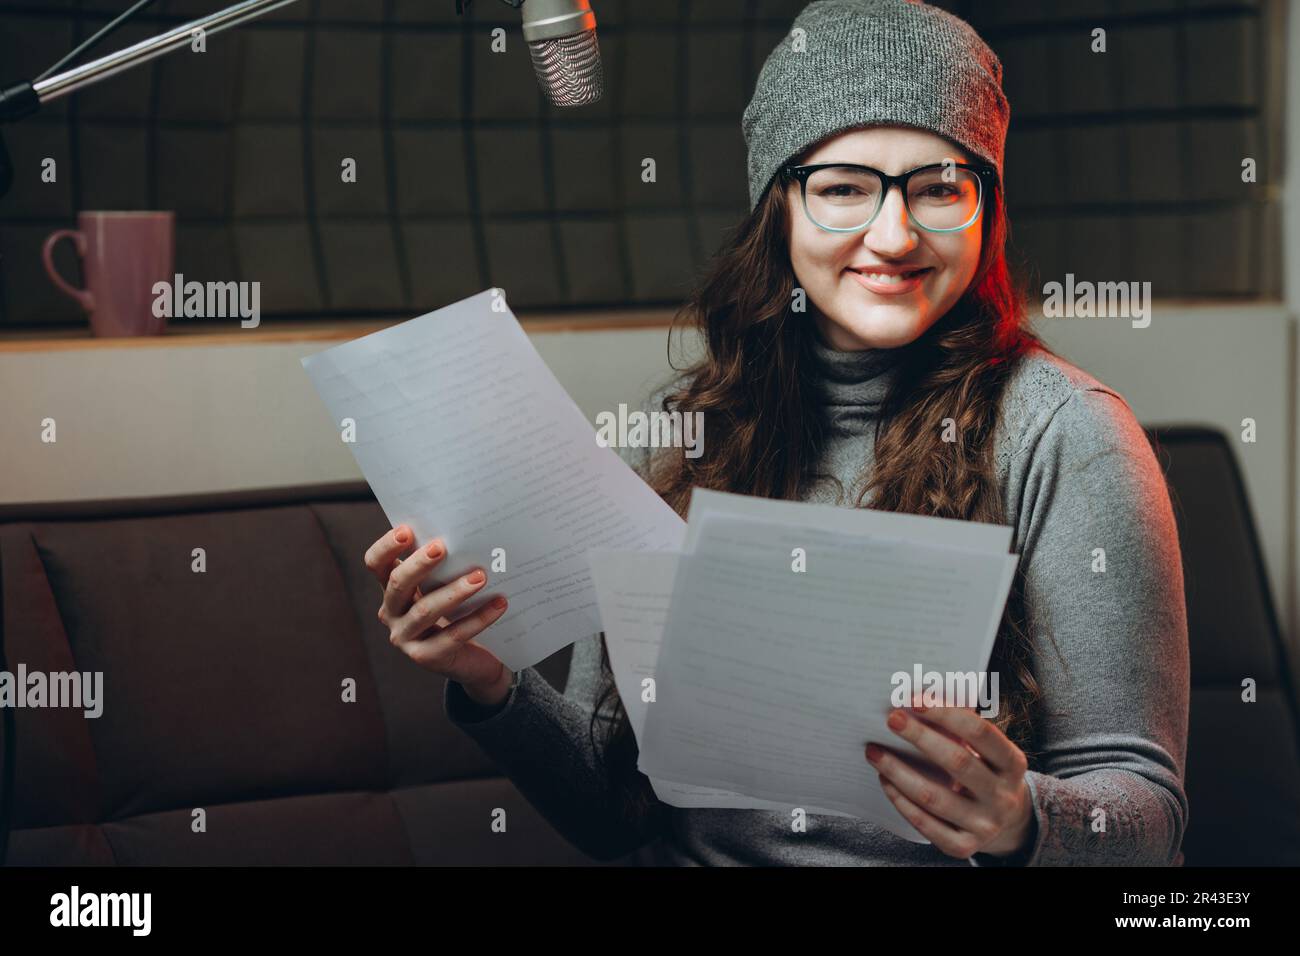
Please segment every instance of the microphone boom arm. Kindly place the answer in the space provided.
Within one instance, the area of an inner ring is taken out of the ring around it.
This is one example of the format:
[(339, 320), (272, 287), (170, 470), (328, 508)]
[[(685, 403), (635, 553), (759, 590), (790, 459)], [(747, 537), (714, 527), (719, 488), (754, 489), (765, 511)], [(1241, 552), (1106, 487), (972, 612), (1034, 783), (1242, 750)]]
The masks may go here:
[(32, 88), (41, 104), (52, 101), (125, 70), (191, 44), (194, 32), (201, 30), (207, 35), (216, 34), (298, 0), (245, 0), (229, 7), (123, 49), (32, 84)]
[[(191, 44), (196, 31), (202, 30), (205, 36), (226, 30), (298, 0), (244, 0), (231, 6), (115, 52), (33, 83), (23, 82), (0, 90), (0, 124), (19, 120), (38, 111), (42, 105), (138, 65)], [(12, 162), (0, 137), (0, 198), (8, 193), (14, 174)]]

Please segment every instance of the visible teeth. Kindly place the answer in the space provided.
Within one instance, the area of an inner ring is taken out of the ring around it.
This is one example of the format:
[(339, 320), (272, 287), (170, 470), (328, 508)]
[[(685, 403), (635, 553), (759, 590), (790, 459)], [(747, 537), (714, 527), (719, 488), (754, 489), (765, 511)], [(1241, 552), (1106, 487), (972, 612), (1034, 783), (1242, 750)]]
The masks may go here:
[(874, 281), (890, 284), (897, 284), (917, 274), (916, 272), (910, 272), (905, 274), (892, 274), (864, 273), (868, 278)]

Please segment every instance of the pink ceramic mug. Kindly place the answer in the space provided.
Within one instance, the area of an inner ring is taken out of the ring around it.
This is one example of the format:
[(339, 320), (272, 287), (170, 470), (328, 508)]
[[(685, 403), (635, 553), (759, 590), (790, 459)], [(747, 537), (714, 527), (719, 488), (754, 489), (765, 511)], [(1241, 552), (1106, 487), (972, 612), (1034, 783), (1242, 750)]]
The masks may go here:
[[(43, 259), (46, 270), (55, 285), (79, 303), (90, 314), (90, 324), (95, 335), (107, 337), (158, 334), (164, 330), (167, 318), (154, 316), (155, 284), (173, 281), (174, 249), (174, 212), (84, 211), (78, 215), (78, 228), (59, 230), (50, 235), (44, 244)], [(53, 267), (54, 244), (65, 237), (73, 240), (82, 259), (86, 289), (79, 289), (66, 282)]]

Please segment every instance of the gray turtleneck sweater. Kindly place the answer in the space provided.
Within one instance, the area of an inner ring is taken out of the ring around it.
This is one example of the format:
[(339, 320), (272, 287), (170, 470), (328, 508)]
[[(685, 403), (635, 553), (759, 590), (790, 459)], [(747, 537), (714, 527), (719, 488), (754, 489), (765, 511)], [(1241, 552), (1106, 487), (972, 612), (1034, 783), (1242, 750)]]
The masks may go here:
[[(1176, 525), (1162, 472), (1138, 422), (1122, 397), (1073, 365), (1037, 347), (1016, 368), (1004, 394), (995, 452), (1007, 515), (1025, 579), (1025, 597), (1035, 651), (1032, 665), (1046, 704), (1034, 734), (1039, 752), (1025, 775), (1033, 802), (1035, 831), (1029, 853), (1009, 860), (976, 854), (975, 865), (1179, 865), (1188, 807), (1183, 785), (1189, 694), (1188, 642), (1182, 571)], [(649, 862), (685, 865), (968, 865), (927, 844), (913, 844), (859, 819), (810, 814), (806, 832), (793, 832), (789, 814), (772, 811), (656, 807), (656, 812), (638, 820), (621, 817), (593, 753), (588, 726), (601, 683), (599, 634), (576, 640), (565, 693), (557, 691), (533, 668), (523, 669), (505, 702), (495, 709), (476, 706), (456, 682), (447, 682), (444, 703), (449, 719), (475, 740), (540, 812), (571, 842), (597, 859), (615, 859), (648, 844)], [(894, 351), (838, 352), (815, 342), (820, 401), (831, 430), (822, 470), (838, 476), (844, 493), (828, 480), (810, 491), (807, 500), (843, 505), (851, 503), (872, 457), (875, 419), (896, 369)], [(642, 475), (650, 450), (630, 449), (620, 453)], [(644, 407), (657, 409), (662, 389)]]

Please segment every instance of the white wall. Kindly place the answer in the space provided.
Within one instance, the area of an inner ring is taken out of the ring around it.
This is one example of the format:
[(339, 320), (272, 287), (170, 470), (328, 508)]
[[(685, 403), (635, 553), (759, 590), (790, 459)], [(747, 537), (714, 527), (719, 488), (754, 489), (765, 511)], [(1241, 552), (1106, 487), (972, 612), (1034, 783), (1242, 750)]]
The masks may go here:
[[(260, 343), (251, 335), (248, 344), (195, 345), (178, 338), (176, 345), (0, 352), (0, 445), (5, 457), (0, 472), (0, 502), (9, 503), (159, 496), (358, 479), (362, 477), (301, 366), (300, 358), (336, 344), (313, 341)], [(532, 336), (542, 355), (588, 417), (618, 401), (639, 402), (649, 382), (665, 365), (662, 329), (582, 333), (545, 333)], [(48, 417), (56, 421), (57, 443), (41, 442), (41, 421)]]
[(1285, 299), (1291, 315), (1300, 315), (1300, 13), (1294, 0), (1287, 7), (1286, 27), (1285, 84), (1285, 148), (1286, 166), (1284, 174), (1282, 230), (1283, 234), (1283, 274)]
[[(1283, 287), (1287, 311), (1293, 316), (1300, 316), (1300, 10), (1294, 0), (1286, 5), (1286, 87), (1284, 99), (1284, 119), (1286, 163), (1282, 209), (1283, 269)], [(1299, 673), (1300, 669), (1300, 562), (1300, 395), (1296, 385), (1300, 363), (1300, 347), (1293, 341), (1288, 353), (1290, 364), (1288, 380), (1291, 391), (1289, 406), (1293, 413), (1293, 431), (1289, 530), (1292, 561), (1287, 582), (1289, 601), (1288, 631), (1292, 638), (1292, 658)]]

